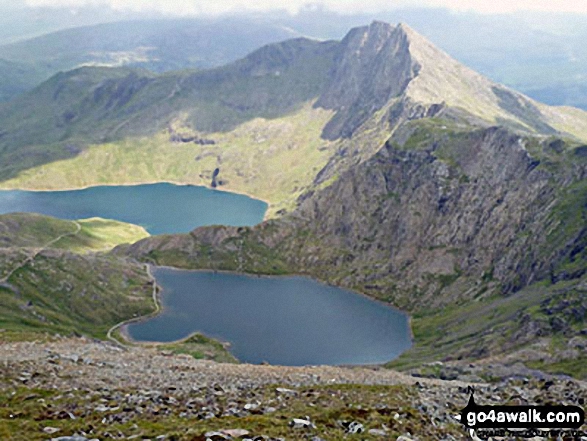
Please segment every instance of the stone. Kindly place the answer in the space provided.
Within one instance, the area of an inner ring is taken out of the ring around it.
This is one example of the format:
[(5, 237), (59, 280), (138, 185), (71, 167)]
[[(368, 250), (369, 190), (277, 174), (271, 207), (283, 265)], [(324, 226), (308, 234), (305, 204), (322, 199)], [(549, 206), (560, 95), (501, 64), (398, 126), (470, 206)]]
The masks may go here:
[(355, 421), (350, 422), (346, 421), (339, 421), (340, 425), (344, 428), (346, 433), (352, 434), (363, 433), (365, 429), (363, 425), (363, 424), (360, 423)]
[(293, 428), (294, 429), (308, 429), (317, 427), (310, 421), (309, 417), (304, 418), (306, 419), (296, 418), (292, 419), (289, 423), (289, 427)]
[(59, 428), (49, 427), (50, 426), (43, 428), (43, 432), (49, 434), (53, 434), (61, 430)]
[(224, 434), (220, 432), (214, 432), (216, 431), (212, 432), (209, 432), (205, 433), (206, 440), (215, 441), (220, 441), (231, 440), (230, 436)]
[(246, 436), (250, 433), (248, 430), (242, 429), (226, 429), (228, 430), (223, 430), (220, 432), (233, 438), (242, 438)]
[(296, 396), (297, 395), (297, 391), (290, 389), (278, 387), (277, 389), (276, 387), (276, 392), (279, 394), (292, 396)]
[(91, 441), (93, 440), (89, 440), (85, 437), (78, 435), (74, 435), (70, 436), (64, 436), (56, 438), (52, 438), (51, 441)]
[(386, 436), (387, 434), (387, 432), (381, 429), (371, 429), (367, 432), (371, 435), (374, 436)]

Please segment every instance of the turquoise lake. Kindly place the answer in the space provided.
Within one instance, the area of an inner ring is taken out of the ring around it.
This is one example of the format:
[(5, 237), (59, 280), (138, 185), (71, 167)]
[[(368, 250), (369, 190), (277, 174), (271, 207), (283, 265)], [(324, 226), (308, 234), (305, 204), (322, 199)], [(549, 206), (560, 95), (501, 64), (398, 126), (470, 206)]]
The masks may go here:
[(97, 217), (127, 222), (143, 226), (151, 234), (186, 233), (199, 226), (212, 225), (249, 226), (257, 224), (263, 220), (268, 205), (264, 202), (242, 195), (195, 186), (181, 186), (163, 183), (131, 186), (99, 186), (81, 190), (40, 192), (34, 191), (10, 190), (0, 191), (0, 214), (15, 212), (33, 212), (69, 220)]
[(159, 285), (163, 287), (162, 299), (163, 309), (161, 314), (145, 321), (128, 325), (126, 330), (134, 340), (164, 342), (178, 340), (196, 332), (231, 343), (230, 350), (239, 360), (250, 363), (263, 363), (294, 366), (309, 365), (377, 364), (390, 361), (411, 346), (408, 317), (397, 310), (352, 292), (323, 284), (304, 277), (260, 277), (225, 273), (203, 272), (158, 268), (153, 272)]

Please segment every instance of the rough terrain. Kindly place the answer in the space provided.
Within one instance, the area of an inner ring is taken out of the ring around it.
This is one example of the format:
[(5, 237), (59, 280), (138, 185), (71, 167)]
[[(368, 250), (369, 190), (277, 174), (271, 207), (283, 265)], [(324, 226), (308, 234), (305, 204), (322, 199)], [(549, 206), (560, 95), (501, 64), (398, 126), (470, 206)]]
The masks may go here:
[[(196, 440), (232, 438), (213, 437), (210, 433), (239, 429), (247, 431), (233, 438), (307, 440), (369, 439), (428, 440), (466, 440), (468, 436), (453, 417), (466, 405), (469, 395), (466, 386), (475, 385), (477, 403), (493, 404), (583, 404), (587, 385), (576, 380), (560, 379), (554, 383), (549, 376), (537, 377), (530, 371), (506, 370), (498, 364), (479, 365), (476, 372), (493, 372), (496, 376), (488, 383), (471, 375), (468, 382), (420, 378), (381, 368), (359, 367), (288, 367), (223, 364), (152, 349), (138, 348), (123, 349), (111, 344), (80, 338), (56, 338), (43, 342), (0, 342), (0, 438), (10, 440), (33, 440), (77, 434), (92, 439), (155, 439)], [(307, 419), (315, 426), (305, 429), (289, 427), (294, 418)], [(364, 425), (363, 434), (349, 434), (348, 424), (354, 422)], [(459, 369), (437, 363), (430, 367), (439, 369)], [(505, 373), (508, 380), (498, 376)]]

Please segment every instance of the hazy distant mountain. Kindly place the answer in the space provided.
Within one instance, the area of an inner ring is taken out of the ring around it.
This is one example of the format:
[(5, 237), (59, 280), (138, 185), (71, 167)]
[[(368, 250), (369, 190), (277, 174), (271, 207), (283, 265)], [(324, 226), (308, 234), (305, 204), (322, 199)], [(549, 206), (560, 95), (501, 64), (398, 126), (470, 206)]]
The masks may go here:
[[(70, 70), (84, 65), (97, 66), (129, 66), (142, 67), (157, 72), (190, 68), (207, 68), (228, 63), (244, 56), (253, 50), (268, 43), (275, 42), (298, 36), (296, 32), (282, 26), (249, 19), (179, 19), (118, 22), (64, 30), (0, 47), (0, 74), (4, 80), (0, 85), (0, 100), (5, 100), (33, 87), (58, 72)], [(26, 76), (15, 74), (9, 63), (16, 63), (26, 70)]]
[(114, 10), (106, 6), (92, 5), (86, 4), (78, 7), (68, 6), (59, 7), (55, 6), (32, 6), (23, 0), (9, 0), (0, 4), (0, 44), (9, 44), (18, 41), (37, 37), (49, 33), (71, 28), (93, 25), (124, 20), (134, 20), (160, 17), (160, 14), (149, 12), (140, 13), (135, 11)]
[(203, 18), (134, 20), (130, 22), (93, 26), (97, 22), (109, 22), (133, 18), (129, 12), (118, 15), (106, 8), (80, 8), (75, 10), (34, 8), (11, 11), (3, 15), (6, 22), (0, 29), (0, 43), (3, 32), (27, 36), (15, 30), (22, 28), (34, 30), (36, 35), (74, 26), (81, 28), (57, 33), (7, 47), (0, 47), (0, 59), (28, 65), (28, 75), (24, 80), (14, 77), (0, 65), (0, 75), (6, 80), (0, 84), (0, 100), (14, 96), (21, 90), (30, 89), (57, 72), (74, 68), (81, 64), (138, 65), (159, 71), (189, 67), (204, 67), (217, 66), (232, 61), (265, 44), (301, 35), (322, 39), (340, 39), (350, 28), (375, 19), (393, 22), (405, 22), (458, 60), (492, 79), (521, 91), (535, 99), (553, 105), (571, 105), (587, 109), (587, 87), (584, 73), (587, 68), (587, 54), (584, 43), (587, 33), (587, 22), (581, 15), (522, 13), (507, 15), (482, 15), (470, 13), (452, 13), (444, 9), (403, 9), (386, 12), (344, 15), (323, 9), (307, 9), (294, 16), (282, 13), (245, 14), (217, 19)]

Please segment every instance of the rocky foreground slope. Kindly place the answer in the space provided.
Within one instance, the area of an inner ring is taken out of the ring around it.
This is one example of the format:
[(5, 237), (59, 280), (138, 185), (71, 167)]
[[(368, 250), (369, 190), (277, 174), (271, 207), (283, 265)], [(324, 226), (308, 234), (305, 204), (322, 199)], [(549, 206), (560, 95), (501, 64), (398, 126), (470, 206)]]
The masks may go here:
[[(498, 364), (467, 367), (481, 375), (492, 375), (492, 383), (488, 384), (477, 375), (468, 374), (468, 381), (433, 380), (415, 377), (380, 368), (311, 367), (292, 368), (265, 366), (219, 364), (154, 349), (124, 348), (85, 339), (57, 338), (47, 342), (0, 343), (0, 437), (7, 440), (43, 440), (76, 434), (86, 439), (226, 440), (237, 439), (337, 440), (341, 439), (454, 440), (470, 439), (454, 417), (468, 402), (467, 385), (475, 385), (477, 402), (487, 404), (582, 404), (587, 388), (585, 383), (569, 379), (554, 382), (548, 377), (537, 377), (534, 372), (519, 370), (512, 379), (511, 372)], [(455, 371), (464, 369), (436, 364), (435, 368)], [(307, 427), (301, 422), (293, 418), (310, 422)], [(359, 434), (348, 433), (361, 428)]]

